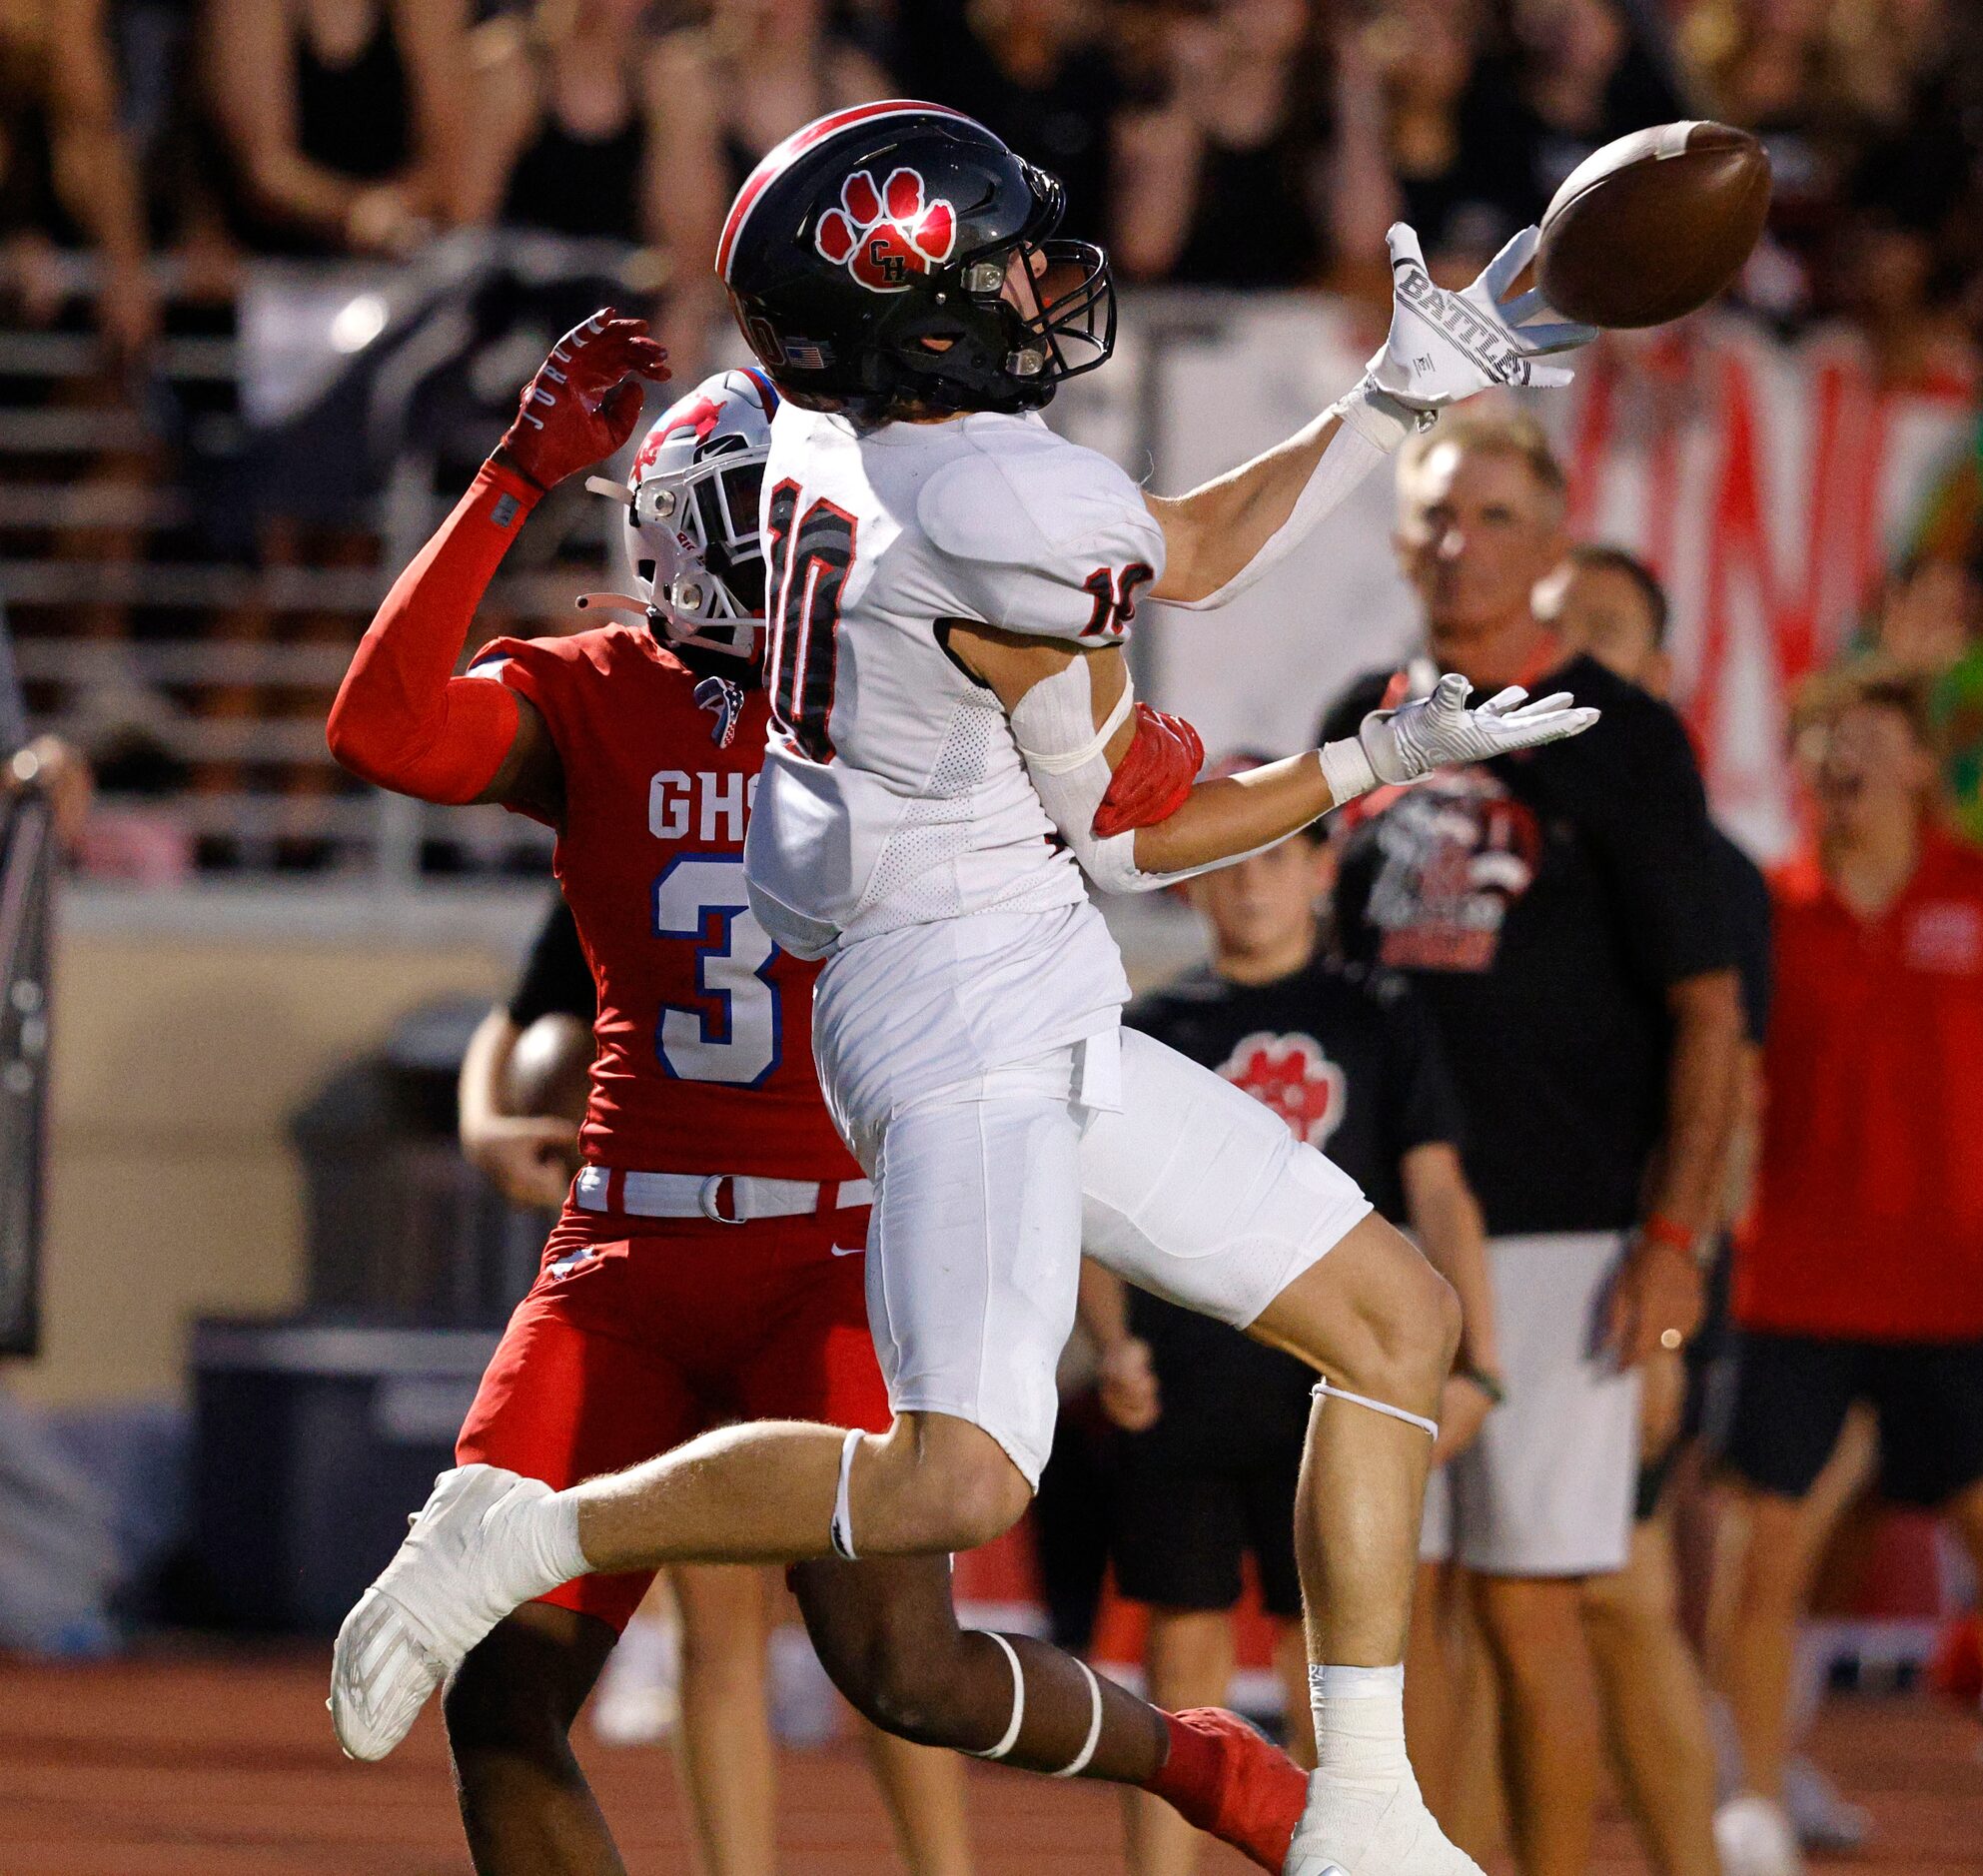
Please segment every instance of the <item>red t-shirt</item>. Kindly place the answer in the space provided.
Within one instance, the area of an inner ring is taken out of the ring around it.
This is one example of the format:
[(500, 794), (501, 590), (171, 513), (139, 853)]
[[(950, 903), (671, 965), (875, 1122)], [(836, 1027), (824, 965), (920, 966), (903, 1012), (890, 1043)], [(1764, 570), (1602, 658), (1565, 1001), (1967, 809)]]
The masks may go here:
[(1881, 917), (1865, 922), (1814, 877), (1778, 885), (1774, 950), (1775, 994), (1765, 1055), (1766, 1101), (1757, 1204), (1735, 1271), (1737, 1321), (1757, 1329), (1857, 1339), (1942, 1342), (1983, 1338), (1983, 856), (1931, 831), (1913, 879)]
[(566, 799), (553, 862), (597, 986), (596, 1055), (580, 1142), (585, 1161), (620, 1169), (838, 1181), (862, 1177), (823, 1107), (811, 1052), (811, 998), (818, 967), (779, 951), (751, 917), (743, 884), (743, 841), (766, 741), (767, 703), (762, 690), (743, 693), (691, 675), (644, 631), (617, 624), (560, 638), (493, 641), (476, 659), (475, 674), (497, 676), (541, 711), (561, 758)]

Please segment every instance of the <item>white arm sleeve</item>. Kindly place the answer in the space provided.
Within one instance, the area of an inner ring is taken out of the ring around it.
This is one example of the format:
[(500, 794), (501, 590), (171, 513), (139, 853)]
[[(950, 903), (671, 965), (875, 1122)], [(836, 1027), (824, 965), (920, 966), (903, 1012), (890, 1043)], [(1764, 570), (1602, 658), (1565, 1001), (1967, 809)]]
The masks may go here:
[(1222, 606), (1255, 583), (1297, 547), (1317, 523), (1346, 497), (1401, 444), (1413, 427), (1416, 413), (1364, 382), (1331, 408), (1339, 420), (1338, 430), (1324, 450), (1287, 518), (1246, 565), (1214, 592), (1195, 600), (1170, 601), (1183, 609), (1200, 610)]
[(1144, 872), (1135, 862), (1135, 829), (1103, 838), (1093, 832), (1093, 822), (1113, 776), (1105, 755), (1106, 745), (1133, 709), (1133, 686), (1126, 681), (1121, 698), (1099, 729), (1094, 723), (1092, 691), (1087, 659), (1076, 656), (1065, 668), (1032, 686), (1009, 715), (1016, 742), (1034, 787), (1051, 820), (1089, 877), (1103, 890), (1120, 893), (1152, 891), (1212, 871), (1280, 843), (1275, 841), (1195, 867), (1160, 873)]

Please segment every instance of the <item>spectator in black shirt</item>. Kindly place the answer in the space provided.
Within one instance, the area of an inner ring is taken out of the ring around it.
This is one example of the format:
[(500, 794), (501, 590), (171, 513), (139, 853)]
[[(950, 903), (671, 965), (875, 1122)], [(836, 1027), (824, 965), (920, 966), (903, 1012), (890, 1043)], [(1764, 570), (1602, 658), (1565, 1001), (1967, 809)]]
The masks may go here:
[[(1586, 1580), (1586, 1629), (1618, 1767), (1656, 1870), (1714, 1872), (1711, 1836), (1716, 1767), (1699, 1666), (1683, 1632), (1676, 1567), (1682, 1555), (1707, 1563), (1708, 1533), (1688, 1551), (1676, 1545), (1678, 1516), (1705, 1523), (1695, 1441), (1709, 1368), (1726, 1360), (1727, 1238), (1717, 1231), (1705, 1323), (1683, 1354), (1656, 1349), (1644, 1364), (1637, 1519), (1625, 1570)], [(1671, 677), (1665, 594), (1648, 567), (1620, 547), (1579, 544), (1554, 580), (1544, 608), (1561, 639), (1656, 698), (1667, 698)], [(1768, 886), (1756, 864), (1716, 827), (1710, 833), (1739, 975), (1743, 1021), (1735, 1133), (1751, 1131), (1760, 1100), (1760, 1059), (1769, 1003), (1771, 914)], [(1723, 1217), (1735, 1210), (1731, 1180), (1723, 1179)], [(1842, 1802), (1833, 1797), (1828, 1810), (1842, 1816)], [(1808, 1780), (1800, 1789), (1822, 1795)]]
[[(1327, 889), (1331, 852), (1314, 831), (1193, 882), (1191, 893), (1212, 938), (1212, 962), (1129, 1006), (1128, 1022), (1220, 1073), (1279, 1113), (1294, 1132), (1356, 1177), (1380, 1214), (1410, 1228), (1461, 1297), (1466, 1323), (1460, 1363), (1442, 1404), (1439, 1461), (1473, 1438), (1499, 1388), (1480, 1214), (1460, 1167), (1458, 1104), (1429, 1018), (1402, 977), (1329, 960), (1320, 949), (1317, 903)], [(1146, 1658), (1152, 1696), (1199, 1704), (1223, 1702), (1233, 1667), (1232, 1609), (1241, 1595), (1243, 1555), (1254, 1553), (1266, 1608), (1283, 1623), (1277, 1660), (1291, 1717), (1307, 1711), (1307, 1666), (1292, 1534), (1295, 1493), (1315, 1377), (1310, 1368), (1227, 1327), (1155, 1299), (1092, 1265), (1083, 1267), (1082, 1315), (1099, 1345), (1102, 1403), (1122, 1434), (1111, 1552), (1122, 1593), (1152, 1605)], [(1133, 1876), (1185, 1876), (1196, 1850), (1192, 1833), (1159, 1808), (1132, 1800), (1129, 1850)], [(1290, 1751), (1303, 1752), (1307, 1729), (1290, 1726)], [(1255, 766), (1261, 758), (1241, 758), (1223, 772)]]
[[(1409, 447), (1400, 467), (1399, 554), (1426, 608), (1432, 657), (1489, 693), (1511, 683), (1570, 690), (1605, 713), (1589, 735), (1526, 755), (1441, 773), (1421, 786), (1374, 796), (1346, 840), (1338, 907), (1346, 953), (1408, 972), (1433, 1009), (1463, 1098), (1467, 1171), (1486, 1213), (1508, 1403), (1451, 1471), (1455, 1557), (1470, 1571), (1500, 1690), (1514, 1847), (1523, 1876), (1572, 1876), (1587, 1865), (1598, 1771), (1598, 1716), (1580, 1610), (1583, 1578), (1619, 1570), (1627, 1560), (1637, 1456), (1639, 1366), (1655, 1348), (1678, 1349), (1697, 1326), (1702, 1292), (1694, 1251), (1714, 1225), (1741, 1031), (1732, 945), (1704, 795), (1686, 736), (1673, 712), (1584, 654), (1571, 655), (1534, 612), (1533, 589), (1563, 558), (1564, 479), (1539, 431), (1522, 419), (1460, 417)], [(1357, 684), (1328, 718), (1326, 736), (1346, 734), (1399, 681), (1381, 672)]]

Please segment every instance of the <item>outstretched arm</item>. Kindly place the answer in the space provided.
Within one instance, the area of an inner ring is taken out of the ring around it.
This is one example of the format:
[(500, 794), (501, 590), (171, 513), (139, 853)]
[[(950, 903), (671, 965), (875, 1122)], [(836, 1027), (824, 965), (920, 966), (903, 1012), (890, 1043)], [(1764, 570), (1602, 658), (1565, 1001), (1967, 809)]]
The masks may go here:
[(1204, 749), (1191, 725), (1133, 703), (1126, 661), (1119, 646), (1083, 652), (1060, 642), (954, 620), (945, 639), (951, 653), (1000, 697), (1034, 785), (1050, 818), (1096, 884), (1113, 891), (1151, 890), (1279, 843), (1326, 812), (1379, 785), (1409, 784), (1439, 765), (1474, 761), (1577, 734), (1598, 719), (1595, 709), (1574, 707), (1565, 692), (1532, 703), (1515, 687), (1470, 709), (1468, 680), (1450, 673), (1429, 697), (1367, 718), (1358, 735), (1230, 777), (1194, 780)]
[(636, 424), (643, 399), (635, 374), (665, 378), (665, 355), (640, 322), (617, 320), (607, 309), (565, 336), (523, 393), (517, 419), (456, 508), (396, 582), (362, 640), (330, 713), (326, 740), (344, 767), (381, 786), (441, 804), (498, 801), (554, 814), (562, 788), (555, 748), (538, 711), (497, 680), (454, 675), (478, 604), (508, 545), (536, 500), (558, 479), (616, 451)]
[(1537, 233), (1532, 227), (1513, 238), (1464, 293), (1449, 293), (1430, 281), (1414, 230), (1401, 222), (1388, 233), (1395, 299), (1389, 338), (1357, 386), (1294, 437), (1231, 472), (1178, 497), (1145, 496), (1166, 537), (1166, 566), (1152, 596), (1195, 609), (1223, 605), (1280, 561), (1418, 426), (1439, 409), (1494, 385), (1557, 387), (1571, 382), (1569, 369), (1537, 362), (1547, 355), (1577, 347), (1595, 336), (1593, 329), (1549, 318), (1538, 289), (1515, 296), (1512, 285), (1533, 254)]

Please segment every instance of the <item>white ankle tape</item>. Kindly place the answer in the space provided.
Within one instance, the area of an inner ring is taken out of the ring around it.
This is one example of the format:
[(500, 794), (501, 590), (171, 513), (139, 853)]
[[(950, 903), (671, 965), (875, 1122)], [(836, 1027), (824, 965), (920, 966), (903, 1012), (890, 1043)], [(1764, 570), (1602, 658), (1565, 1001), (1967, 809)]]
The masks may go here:
[(829, 1530), (830, 1542), (835, 1553), (849, 1561), (857, 1560), (851, 1524), (850, 1491), (851, 1470), (855, 1452), (863, 1435), (859, 1428), (848, 1430), (842, 1445), (834, 1509)]
[(1103, 1722), (1103, 1701), (1097, 1677), (1087, 1662), (1076, 1655), (1073, 1659), (1087, 1679), (1091, 1697), (1091, 1721), (1085, 1741), (1079, 1753), (1067, 1766), (1051, 1775), (1057, 1778), (1073, 1778), (1085, 1771), (1092, 1759), (1100, 1739)]
[(1432, 1419), (1391, 1405), (1335, 1387), (1325, 1380), (1318, 1382), (1312, 1392), (1314, 1397), (1342, 1400), (1418, 1427), (1437, 1440), (1439, 1432), (1438, 1423)]
[(1004, 1651), (1011, 1669), (1014, 1687), (1013, 1708), (1009, 1724), (1004, 1734), (994, 1747), (980, 1751), (966, 1749), (967, 1755), (992, 1760), (1003, 1760), (1016, 1744), (1022, 1727), (1025, 1709), (1025, 1690), (1023, 1672), (1017, 1653), (1005, 1636), (995, 1631), (984, 1631)]

